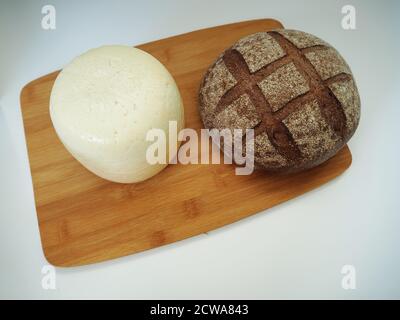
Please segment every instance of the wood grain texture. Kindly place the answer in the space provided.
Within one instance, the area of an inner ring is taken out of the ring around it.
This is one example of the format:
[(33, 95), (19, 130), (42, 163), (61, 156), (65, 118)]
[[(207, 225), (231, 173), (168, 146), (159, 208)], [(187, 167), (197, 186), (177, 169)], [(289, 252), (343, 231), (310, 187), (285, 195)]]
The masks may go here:
[[(256, 172), (249, 176), (235, 176), (234, 165), (171, 165), (159, 174), (145, 182), (134, 184), (117, 184), (102, 179), (89, 172), (68, 153), (56, 135), (49, 117), (49, 95), (58, 71), (33, 81), (24, 87), (21, 93), (21, 104), (42, 244), (45, 256), (50, 263), (57, 266), (74, 266), (92, 263), (123, 256), (149, 249), (206, 232), (246, 217), (297, 196), (317, 187), (339, 175), (351, 165), (351, 154), (346, 146), (333, 158), (317, 168), (297, 174), (283, 175)], [(197, 95), (201, 78), (208, 67), (222, 51), (243, 36), (256, 32), (282, 27), (276, 20), (263, 19), (236, 23), (197, 31), (137, 46), (152, 54), (166, 66), (175, 78), (181, 92), (185, 107), (186, 126), (198, 130), (203, 127), (197, 109)]]

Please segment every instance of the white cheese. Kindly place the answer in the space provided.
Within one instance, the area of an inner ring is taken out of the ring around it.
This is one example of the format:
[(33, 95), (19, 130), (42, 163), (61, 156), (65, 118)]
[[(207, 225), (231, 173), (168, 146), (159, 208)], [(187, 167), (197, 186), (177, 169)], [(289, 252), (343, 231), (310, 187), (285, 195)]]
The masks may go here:
[(146, 149), (152, 142), (146, 140), (146, 132), (154, 127), (164, 130), (168, 139), (168, 129), (169, 121), (177, 121), (179, 131), (184, 125), (184, 115), (182, 101), (176, 83), (168, 71), (156, 58), (141, 50), (126, 46), (104, 46), (89, 51), (77, 57), (61, 71), (54, 84), (50, 99), (50, 116), (57, 134), (64, 145), (77, 160), (89, 170), (101, 177), (115, 182), (128, 183), (138, 182), (149, 178), (164, 169), (166, 164), (150, 165), (146, 160)]

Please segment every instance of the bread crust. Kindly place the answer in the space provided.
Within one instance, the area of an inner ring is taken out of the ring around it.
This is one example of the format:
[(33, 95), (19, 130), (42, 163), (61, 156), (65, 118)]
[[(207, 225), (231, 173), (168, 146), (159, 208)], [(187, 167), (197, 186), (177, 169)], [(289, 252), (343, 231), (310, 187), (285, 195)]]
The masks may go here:
[(358, 125), (360, 117), (360, 98), (351, 70), (338, 51), (324, 41), (310, 34), (295, 30), (277, 29), (272, 31), (253, 34), (241, 39), (221, 54), (204, 75), (199, 92), (199, 111), (205, 127), (209, 129), (254, 129), (255, 136), (254, 145), (255, 167), (281, 172), (292, 172), (304, 170), (319, 165), (337, 153), (353, 135)]

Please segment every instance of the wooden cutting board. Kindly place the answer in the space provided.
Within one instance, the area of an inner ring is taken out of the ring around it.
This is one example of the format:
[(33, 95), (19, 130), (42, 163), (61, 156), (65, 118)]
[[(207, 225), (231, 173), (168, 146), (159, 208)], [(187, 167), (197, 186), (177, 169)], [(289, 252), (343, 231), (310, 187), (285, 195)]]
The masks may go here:
[[(204, 165), (171, 165), (159, 174), (145, 182), (134, 184), (119, 184), (106, 181), (89, 172), (68, 153), (57, 137), (51, 123), (48, 110), (50, 92), (58, 71), (28, 83), (21, 92), (21, 103), (42, 244), (45, 256), (50, 263), (57, 266), (77, 266), (119, 257), (160, 246), (206, 232), (246, 217), (309, 191), (336, 177), (351, 165), (351, 153), (346, 145), (334, 158), (316, 168), (305, 172), (285, 176), (257, 171), (249, 176), (236, 176), (233, 165), (216, 164)], [(185, 107), (186, 126), (199, 130), (202, 126), (197, 109), (197, 93), (202, 76), (207, 68), (223, 50), (240, 38), (251, 33), (283, 27), (277, 20), (263, 19), (230, 24), (201, 30), (137, 46), (150, 53), (162, 62), (174, 76), (181, 92)]]

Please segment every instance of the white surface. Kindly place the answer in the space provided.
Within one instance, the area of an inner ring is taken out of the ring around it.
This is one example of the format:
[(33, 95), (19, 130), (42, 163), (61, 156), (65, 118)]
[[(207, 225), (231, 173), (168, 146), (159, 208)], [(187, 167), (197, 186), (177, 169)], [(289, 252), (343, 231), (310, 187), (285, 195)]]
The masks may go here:
[[(136, 1), (51, 1), (57, 9), (57, 28), (54, 32), (41, 30), (41, 8), (45, 1), (0, 1), (0, 105), (0, 298), (290, 298), (400, 298), (400, 234), (399, 159), (400, 83), (398, 57), (400, 53), (398, 16), (400, 1), (337, 1), (236, 1)], [(79, 268), (57, 269), (57, 290), (44, 290), (41, 286), (41, 269), (46, 262), (42, 254), (19, 104), (19, 91), (27, 82), (61, 67), (78, 54), (90, 48), (105, 44), (137, 44), (209, 26), (261, 17), (271, 17), (281, 20), (285, 26), (313, 33), (337, 47), (350, 65), (357, 81), (362, 101), (361, 123), (350, 144), (353, 155), (353, 163), (349, 170), (337, 179), (310, 193), (240, 222), (188, 240), (112, 261)], [(351, 3), (357, 10), (357, 30), (341, 29), (341, 6)], [(341, 286), (341, 267), (346, 264), (355, 265), (357, 290), (344, 290)]]
[(73, 59), (58, 75), (51, 92), (50, 101), (50, 114), (53, 125), (60, 139), (76, 159), (92, 172), (108, 180), (124, 183), (133, 183), (145, 180), (153, 176), (166, 167), (167, 159), (162, 163), (149, 163), (146, 158), (146, 151), (153, 142), (146, 140), (146, 134), (153, 128), (162, 129), (166, 134), (166, 141), (169, 141), (168, 133), (169, 121), (175, 121), (179, 130), (183, 129), (184, 114), (181, 96), (173, 78), (166, 68), (153, 56), (142, 50), (128, 46), (102, 46), (88, 51)]

